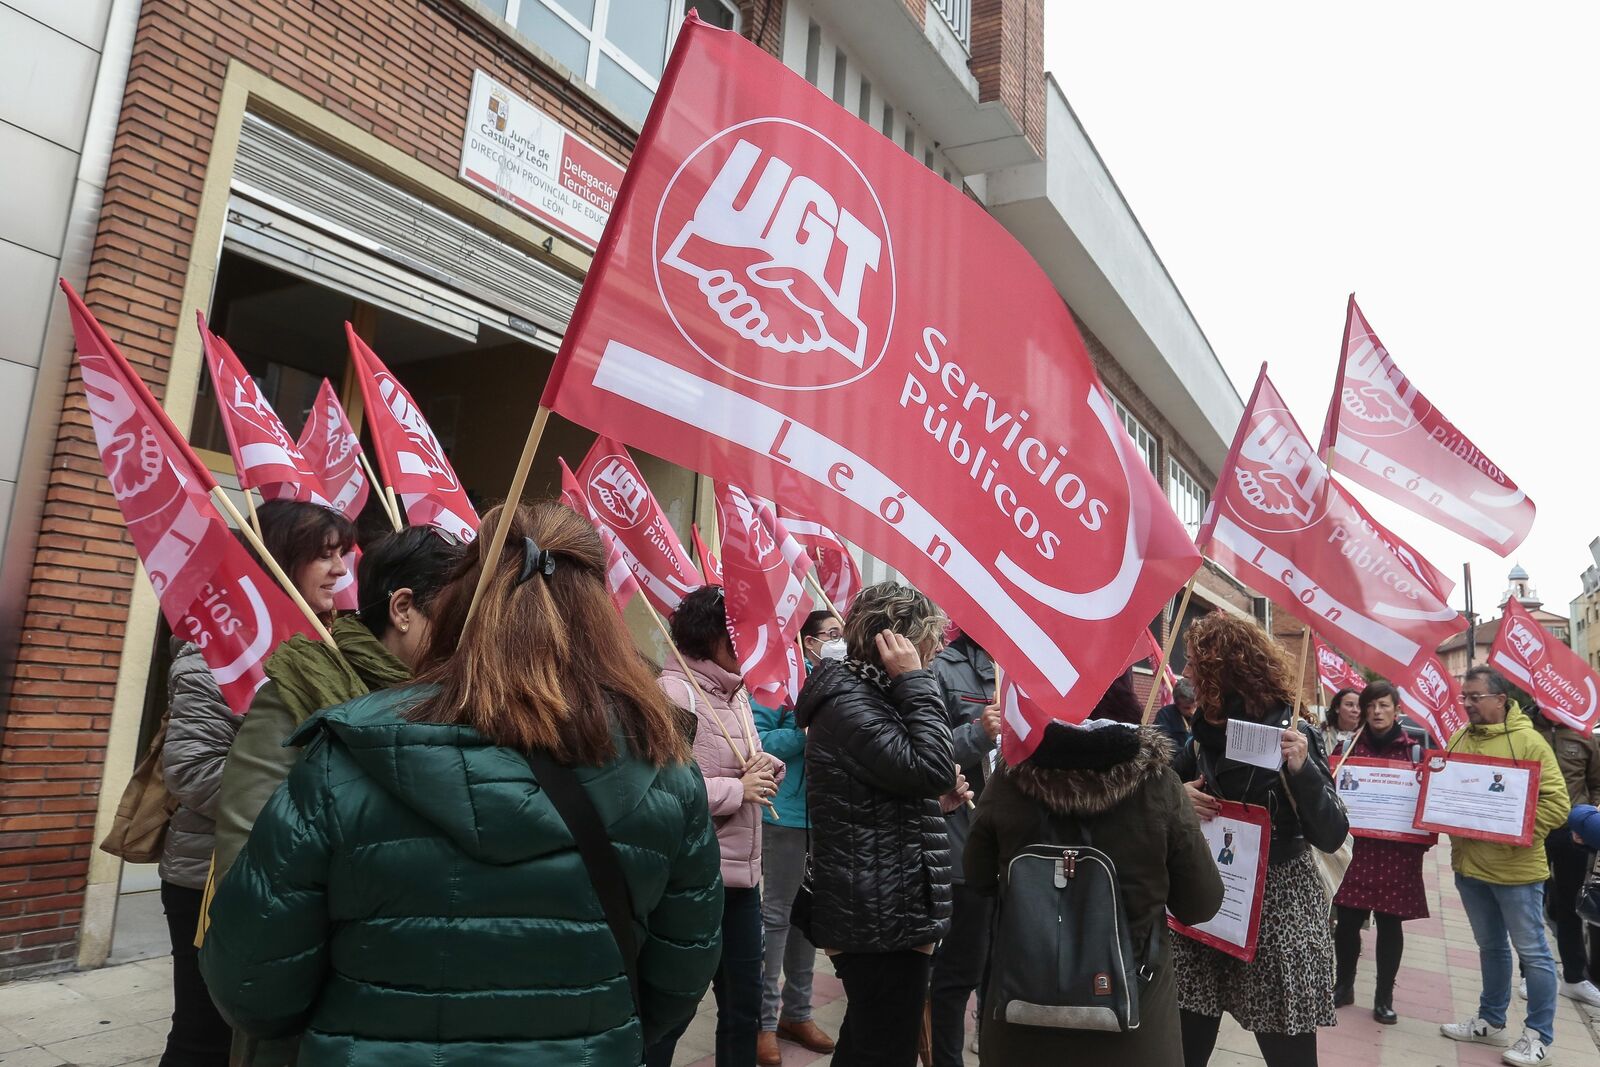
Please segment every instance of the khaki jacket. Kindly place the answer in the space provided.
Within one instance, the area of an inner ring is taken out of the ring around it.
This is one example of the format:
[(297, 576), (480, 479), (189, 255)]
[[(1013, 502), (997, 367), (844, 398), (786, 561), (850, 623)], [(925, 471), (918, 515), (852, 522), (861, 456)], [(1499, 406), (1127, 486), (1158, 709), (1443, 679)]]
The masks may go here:
[(1514, 700), (1503, 724), (1465, 727), (1452, 738), (1448, 747), (1451, 752), (1529, 761), (1538, 760), (1541, 764), (1532, 843), (1527, 848), (1452, 835), (1452, 866), (1455, 873), (1497, 885), (1522, 885), (1545, 881), (1550, 875), (1543, 839), (1555, 827), (1565, 824), (1570, 808), (1565, 782), (1554, 752)]
[(1532, 716), (1535, 728), (1551, 747), (1561, 770), (1572, 805), (1600, 803), (1600, 746), (1593, 733), (1580, 731), (1554, 721), (1540, 713)]

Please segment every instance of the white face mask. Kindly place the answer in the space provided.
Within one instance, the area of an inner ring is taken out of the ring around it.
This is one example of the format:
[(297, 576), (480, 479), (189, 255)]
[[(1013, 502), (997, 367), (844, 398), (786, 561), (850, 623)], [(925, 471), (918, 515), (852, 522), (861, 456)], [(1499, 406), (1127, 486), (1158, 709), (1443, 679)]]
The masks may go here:
[(843, 638), (823, 643), (820, 647), (819, 654), (822, 659), (844, 660), (847, 656), (847, 643)]

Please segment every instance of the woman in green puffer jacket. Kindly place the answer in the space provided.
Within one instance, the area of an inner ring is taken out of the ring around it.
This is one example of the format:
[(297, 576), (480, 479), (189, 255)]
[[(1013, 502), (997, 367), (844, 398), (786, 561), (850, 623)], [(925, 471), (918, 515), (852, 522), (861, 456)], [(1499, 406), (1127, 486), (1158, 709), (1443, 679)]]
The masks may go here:
[[(670, 706), (613, 607), (604, 584), (606, 554), (594, 529), (565, 507), (546, 504), (515, 509), (507, 543), (464, 640), (463, 624), (480, 569), (479, 551), (470, 550), (440, 597), (417, 685), (376, 693), (312, 716), (291, 739), (305, 754), (267, 805), (212, 905), (202, 962), (214, 998), (239, 1029), (262, 1037), (304, 1030), (297, 1062), (304, 1067), (441, 1067), (445, 1065), (636, 1065), (650, 1042), (692, 1015), (717, 965), (722, 894), (718, 852), (703, 788)], [(619, 856), (631, 902), (638, 956), (638, 1013), (617, 944), (573, 839), (524, 756), (535, 749), (574, 769)], [(488, 543), (500, 509), (485, 517), (479, 546)]]
[[(301, 749), (285, 745), (292, 733), (316, 711), (374, 692), (409, 682), (429, 635), (435, 599), (466, 551), (463, 541), (434, 527), (421, 526), (387, 534), (366, 546), (357, 571), (361, 606), (355, 616), (336, 619), (329, 626), (340, 650), (337, 655), (323, 642), (299, 634), (280, 645), (266, 661), (267, 682), (258, 692), (228, 752), (217, 801), (212, 884), (218, 884), (231, 867), (265, 804), (301, 756)], [(231, 1037), (230, 1067), (292, 1067), (296, 1061), (298, 1034), (264, 1039), (236, 1030)], [(272, 501), (262, 511), (280, 506)]]

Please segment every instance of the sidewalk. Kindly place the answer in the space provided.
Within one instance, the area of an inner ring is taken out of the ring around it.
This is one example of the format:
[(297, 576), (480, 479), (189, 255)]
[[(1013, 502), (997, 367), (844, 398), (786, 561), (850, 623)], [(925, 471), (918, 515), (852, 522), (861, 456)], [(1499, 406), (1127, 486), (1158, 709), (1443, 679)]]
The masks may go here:
[[(1451, 882), (1448, 843), (1435, 849), (1425, 867), (1432, 918), (1407, 923), (1405, 954), (1394, 1005), (1402, 1020), (1395, 1027), (1382, 1027), (1369, 1017), (1373, 983), (1370, 934), (1357, 986), (1357, 1005), (1340, 1010), (1340, 1024), (1319, 1034), (1321, 1067), (1488, 1067), (1499, 1064), (1499, 1050), (1449, 1042), (1438, 1033), (1439, 1023), (1467, 1017), (1475, 1011), (1478, 992), (1477, 956), (1470, 929)], [(170, 961), (162, 957), (63, 977), (0, 986), (0, 1067), (155, 1067), (164, 1044), (170, 1005)], [(1600, 1067), (1600, 1012), (1561, 998), (1558, 1002), (1553, 1067)], [(675, 1062), (678, 1067), (713, 1067), (714, 1003), (709, 994), (680, 1044)], [(843, 991), (825, 957), (819, 955), (814, 995), (818, 1023), (835, 1035), (844, 1010)], [(1252, 1038), (1226, 1019), (1212, 1064), (1216, 1067), (1257, 1067), (1261, 1062)], [(784, 1067), (820, 1067), (831, 1060), (784, 1043)], [(1512, 999), (1511, 1025), (1520, 1029), (1523, 1001)]]

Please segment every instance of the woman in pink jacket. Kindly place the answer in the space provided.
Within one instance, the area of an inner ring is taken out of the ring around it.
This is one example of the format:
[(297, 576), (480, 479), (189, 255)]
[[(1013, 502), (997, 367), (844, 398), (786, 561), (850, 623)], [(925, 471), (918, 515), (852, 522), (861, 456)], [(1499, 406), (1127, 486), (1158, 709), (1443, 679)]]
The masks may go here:
[[(724, 886), (723, 953), (713, 984), (718, 1011), (715, 1046), (717, 1067), (748, 1067), (756, 1062), (763, 956), (760, 892), (761, 864), (761, 811), (775, 793), (786, 769), (781, 761), (762, 750), (729, 636), (722, 586), (704, 586), (685, 597), (671, 618), (671, 637), (687, 663), (689, 675), (673, 660), (663, 671), (659, 683), (670, 699), (695, 715), (694, 757), (704, 776), (709, 808), (720, 846)], [(646, 1067), (669, 1067), (680, 1030), (647, 1050)]]

